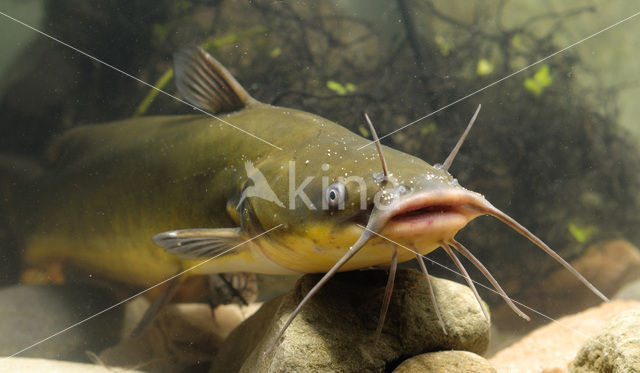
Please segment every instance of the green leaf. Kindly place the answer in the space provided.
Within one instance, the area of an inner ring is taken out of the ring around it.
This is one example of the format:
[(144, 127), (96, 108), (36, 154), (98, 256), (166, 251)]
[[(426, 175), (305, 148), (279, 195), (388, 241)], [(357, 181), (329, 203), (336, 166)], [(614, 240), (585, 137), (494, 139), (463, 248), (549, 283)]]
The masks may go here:
[(522, 40), (521, 36), (518, 34), (517, 34), (512, 37), (511, 42), (512, 46), (520, 50), (524, 50), (526, 49)]
[(161, 90), (170, 82), (173, 77), (174, 73), (173, 69), (169, 68), (168, 70), (163, 73), (163, 74), (154, 85), (154, 89), (150, 90), (146, 97), (143, 100), (137, 108), (133, 116), (134, 117), (138, 117), (144, 115)]
[(492, 73), (494, 69), (494, 66), (486, 59), (480, 59), (477, 64), (477, 66), (476, 73), (480, 76), (484, 76), (488, 75)]
[(184, 12), (190, 9), (191, 7), (191, 2), (187, 0), (182, 0), (174, 3), (174, 4), (176, 8), (177, 9), (183, 12)]
[(425, 125), (420, 129), (420, 135), (422, 136), (426, 136), (436, 131), (437, 130), (437, 126), (435, 122), (431, 121)]
[(572, 222), (569, 222), (567, 227), (569, 231), (575, 240), (580, 243), (583, 243), (589, 240), (594, 234), (598, 232), (598, 228), (592, 225), (586, 226), (579, 226)]
[(246, 30), (234, 34), (230, 34), (220, 37), (211, 37), (206, 39), (200, 46), (204, 49), (208, 51), (214, 50), (217, 48), (234, 43), (244, 39), (259, 35), (264, 34), (266, 30), (263, 26), (256, 26)]
[(354, 84), (350, 83), (343, 84), (333, 80), (329, 80), (326, 84), (327, 88), (331, 90), (337, 94), (342, 96), (355, 91), (356, 90), (356, 86)]
[(159, 43), (166, 41), (168, 35), (170, 30), (170, 25), (168, 24), (161, 24), (157, 23), (152, 25), (152, 31), (155, 41)]
[(358, 130), (363, 137), (368, 138), (369, 138), (370, 132), (369, 134), (369, 130), (362, 125), (359, 125), (358, 128)]
[(282, 49), (280, 47), (276, 47), (269, 54), (271, 58), (276, 58), (282, 54)]
[(336, 81), (332, 80), (328, 80), (326, 84), (327, 88), (339, 95), (345, 95), (347, 92), (346, 88), (340, 83)]
[(443, 56), (447, 56), (450, 52), (452, 48), (453, 50), (454, 44), (450, 41), (446, 40), (445, 38), (440, 35), (436, 35), (434, 39), (434, 40), (436, 44), (439, 48), (440, 52)]
[(543, 65), (532, 77), (525, 79), (524, 84), (525, 89), (531, 92), (536, 96), (539, 96), (544, 90), (547, 87), (554, 81), (550, 74), (548, 65)]

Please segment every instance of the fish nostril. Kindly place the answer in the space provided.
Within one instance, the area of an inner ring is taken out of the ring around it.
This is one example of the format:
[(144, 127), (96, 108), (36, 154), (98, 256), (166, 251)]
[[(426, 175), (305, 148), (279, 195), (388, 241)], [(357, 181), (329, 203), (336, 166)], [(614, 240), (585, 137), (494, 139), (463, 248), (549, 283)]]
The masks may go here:
[(409, 193), (410, 189), (411, 188), (409, 188), (403, 184), (398, 187), (398, 191), (399, 195), (405, 195)]

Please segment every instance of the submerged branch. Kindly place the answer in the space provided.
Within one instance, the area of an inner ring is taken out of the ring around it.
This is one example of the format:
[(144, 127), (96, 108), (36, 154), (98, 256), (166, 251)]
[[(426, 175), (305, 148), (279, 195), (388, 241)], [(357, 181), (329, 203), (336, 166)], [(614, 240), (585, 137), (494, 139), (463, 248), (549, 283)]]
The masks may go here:
[(427, 70), (421, 44), (416, 32), (414, 23), (408, 7), (405, 0), (397, 0), (398, 9), (401, 15), (407, 39), (413, 52), (416, 64), (420, 72), (418, 76), (424, 88), (429, 87), (429, 82), (426, 76), (426, 72)]

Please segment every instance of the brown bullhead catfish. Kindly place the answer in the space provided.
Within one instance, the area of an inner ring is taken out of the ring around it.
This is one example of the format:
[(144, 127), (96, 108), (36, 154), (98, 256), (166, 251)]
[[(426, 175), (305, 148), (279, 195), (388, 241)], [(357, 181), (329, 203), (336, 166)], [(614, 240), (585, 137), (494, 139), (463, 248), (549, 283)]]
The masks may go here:
[(360, 137), (337, 124), (307, 112), (263, 104), (250, 97), (224, 67), (200, 48), (189, 48), (175, 56), (176, 85), (187, 102), (213, 115), (193, 115), (138, 118), (100, 125), (75, 127), (59, 138), (49, 153), (50, 164), (25, 185), (13, 179), (5, 192), (11, 208), (15, 229), (24, 246), (25, 265), (35, 267), (58, 261), (71, 264), (95, 275), (145, 288), (196, 265), (188, 274), (206, 274), (238, 271), (273, 274), (326, 273), (291, 316), (290, 323), (303, 305), (335, 272), (392, 265), (381, 320), (386, 312), (396, 264), (416, 258), (426, 274), (421, 256), (442, 247), (466, 275), (454, 251), (460, 252), (477, 266), (519, 315), (527, 317), (512, 303), (483, 265), (453, 236), (474, 218), (486, 214), (497, 217), (551, 255), (601, 298), (607, 298), (536, 236), (486, 201), (482, 195), (463, 188), (447, 171), (461, 141), (444, 164), (433, 166), (420, 159)]

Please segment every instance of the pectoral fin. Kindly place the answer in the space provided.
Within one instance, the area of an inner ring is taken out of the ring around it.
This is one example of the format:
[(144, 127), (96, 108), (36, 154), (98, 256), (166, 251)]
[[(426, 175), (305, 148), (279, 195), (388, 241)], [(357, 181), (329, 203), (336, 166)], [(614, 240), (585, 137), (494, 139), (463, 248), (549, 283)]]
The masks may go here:
[(185, 259), (202, 259), (225, 255), (232, 253), (232, 249), (237, 247), (247, 240), (240, 228), (222, 228), (218, 229), (187, 229), (170, 231), (158, 234), (152, 237), (152, 241), (157, 245), (163, 248), (167, 253), (180, 256)]

